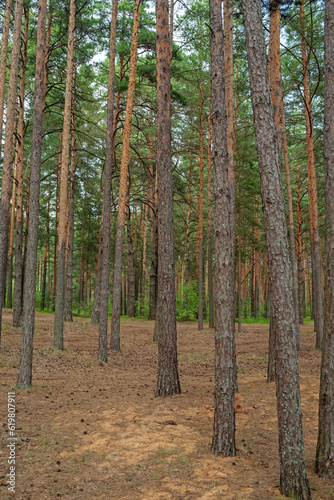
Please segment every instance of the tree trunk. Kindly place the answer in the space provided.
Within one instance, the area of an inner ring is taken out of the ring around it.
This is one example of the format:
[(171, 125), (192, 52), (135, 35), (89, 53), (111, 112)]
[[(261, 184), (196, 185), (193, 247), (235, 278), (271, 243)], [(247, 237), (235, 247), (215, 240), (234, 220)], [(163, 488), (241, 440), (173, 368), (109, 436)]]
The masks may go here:
[(54, 335), (53, 348), (62, 351), (64, 347), (63, 334), (64, 298), (65, 286), (65, 252), (67, 231), (66, 230), (68, 194), (68, 177), (69, 161), (70, 139), (71, 111), (74, 59), (74, 42), (75, 20), (76, 11), (75, 0), (70, 0), (70, 10), (68, 34), (67, 61), (64, 112), (63, 127), (60, 183), (59, 220), (57, 254), (56, 291), (55, 302)]
[(269, 83), (271, 91), (271, 95), (274, 111), (274, 118), (278, 133), (278, 139), (280, 149), (283, 141), (284, 161), (285, 167), (289, 223), (290, 251), (291, 260), (293, 292), (296, 320), (296, 339), (298, 351), (300, 347), (299, 311), (298, 302), (298, 290), (297, 267), (294, 224), (292, 196), (290, 173), (290, 169), (287, 140), (283, 95), (281, 68), (280, 45), (280, 7), (276, 0), (271, 0), (270, 27), (269, 50)]
[(128, 252), (128, 266), (127, 270), (128, 286), (128, 293), (127, 297), (128, 303), (127, 312), (129, 317), (135, 317), (135, 278), (134, 255), (131, 228), (131, 214), (130, 205), (127, 208), (126, 222), (127, 228)]
[(117, 225), (115, 251), (113, 291), (112, 317), (111, 324), (111, 349), (115, 351), (120, 351), (120, 329), (121, 299), (122, 265), (125, 218), (125, 209), (127, 193), (127, 181), (129, 161), (129, 156), (131, 129), (134, 100), (135, 83), (137, 60), (137, 52), (139, 25), (140, 7), (140, 0), (135, 0), (133, 27), (132, 36), (129, 80), (125, 116), (123, 134), (122, 152), (120, 174)]
[(76, 165), (76, 133), (75, 122), (76, 112), (75, 108), (76, 98), (76, 63), (74, 59), (73, 77), (72, 100), (71, 149), (71, 158), (70, 181), (69, 191), (68, 214), (67, 240), (68, 240), (67, 248), (65, 293), (65, 299), (64, 320), (68, 322), (73, 322), (72, 311), (73, 285), (73, 265), (74, 243), (74, 209), (75, 187)]
[(10, 23), (11, 9), (12, 0), (6, 0), (5, 12), (3, 28), (1, 48), (0, 71), (0, 159), (1, 157), (2, 136), (3, 126), (4, 105), (5, 99), (6, 78), (7, 66), (7, 59), (8, 43)]
[(147, 232), (148, 206), (146, 202), (143, 209), (144, 214), (144, 218), (142, 228), (142, 267), (141, 280), (140, 303), (140, 315), (144, 314), (145, 301), (146, 287), (146, 260), (147, 238)]
[[(43, 267), (42, 291), (41, 294), (41, 302), (40, 307), (42, 311), (45, 309), (46, 289), (47, 289), (46, 285), (47, 277), (48, 259), (49, 237), (49, 226), (50, 204), (50, 197), (49, 197), (47, 209), (46, 233), (46, 237), (44, 250)], [(51, 197), (51, 192), (50, 195)]]
[(302, 217), (301, 208), (300, 175), (299, 166), (298, 164), (297, 177), (297, 187), (296, 191), (297, 205), (297, 251), (298, 273), (298, 296), (299, 318), (299, 324), (303, 324), (303, 313), (304, 291), (305, 280), (304, 277), (304, 262), (302, 244)]
[(158, 199), (158, 253), (159, 257), (158, 278), (157, 320), (156, 321), (158, 341), (158, 375), (155, 395), (163, 397), (181, 393), (178, 371), (175, 290), (174, 240), (173, 227), (173, 197), (172, 174), (171, 141), (171, 68), (168, 0), (156, 0), (156, 41), (157, 63), (157, 177)]
[(325, 181), (326, 232), (325, 291), (325, 316), (320, 385), (319, 406), (319, 425), (315, 467), (318, 476), (334, 479), (334, 81), (333, 77), (334, 57), (334, 38), (333, 34), (334, 24), (334, 0), (325, 0), (325, 80), (324, 125)]
[[(7, 267), (7, 308), (11, 309), (13, 300), (13, 262), (14, 242), (15, 220), (16, 196), (16, 191), (17, 181), (16, 183), (17, 175), (17, 163), (18, 159), (16, 154), (15, 158), (13, 179), (11, 212), (10, 217), (9, 245), (9, 251)], [(15, 150), (15, 144), (14, 147)]]
[(209, 308), (209, 328), (214, 328), (215, 324), (214, 317), (214, 304), (213, 281), (213, 262), (212, 239), (212, 188), (211, 186), (212, 182), (211, 155), (212, 157), (211, 148), (212, 139), (211, 136), (211, 107), (209, 107), (208, 122), (208, 215), (207, 238), (207, 248), (208, 270), (208, 286)]
[(316, 332), (316, 347), (321, 348), (323, 332), (323, 301), (322, 290), (321, 267), (321, 258), (317, 196), (316, 173), (314, 153), (314, 133), (313, 126), (312, 103), (309, 97), (309, 87), (305, 37), (304, 12), (303, 0), (301, 0), (300, 5), (301, 36), (303, 72), (304, 101), (305, 107), (306, 135), (308, 164), (308, 181), (309, 201), (310, 223), (310, 228), (313, 276), (312, 285), (314, 296), (313, 306), (314, 310), (314, 328)]
[(281, 161), (269, 85), (260, 0), (251, 1), (243, 0), (244, 21), (253, 113), (255, 128), (267, 246), (270, 283), (271, 312), (276, 341), (276, 382), (280, 464), (280, 492), (286, 496), (294, 496), (299, 499), (307, 500), (311, 498), (305, 462), (302, 426), (302, 419), (297, 351), (295, 329), (296, 325), (291, 284), (291, 273), (281, 172)]
[[(149, 311), (149, 320), (156, 320), (157, 291), (158, 260), (158, 201), (157, 180), (155, 174), (155, 181), (152, 186), (151, 207), (151, 250), (150, 284)], [(152, 165), (151, 178), (153, 178), (153, 167)], [(153, 144), (153, 136), (151, 142)], [(151, 151), (154, 149), (151, 147)]]
[(19, 63), (21, 35), (21, 31), (23, 4), (23, 0), (16, 0), (13, 37), (12, 46), (10, 76), (9, 81), (6, 120), (5, 140), (3, 160), (0, 211), (0, 344), (1, 342), (2, 308), (4, 303), (6, 280), (7, 250), (8, 242), (9, 217), (11, 194), (11, 180), (14, 154), (13, 147), (13, 138), (17, 99), (17, 87)]
[(45, 55), (46, 39), (46, 24), (47, 0), (39, 0), (39, 8), (37, 34), (35, 81), (35, 90), (33, 114), (33, 125), (30, 182), (29, 217), (26, 259), (24, 282), (23, 319), (22, 340), (20, 358), (20, 365), (17, 385), (19, 388), (30, 387), (32, 378), (33, 339), (34, 335), (36, 288), (36, 276), (39, 220), (40, 173), (42, 146), (43, 118), (44, 86)]
[(227, 125), (227, 116), (225, 100), (224, 40), (222, 26), (222, 10), (220, 1), (210, 0), (209, 4), (210, 10), (211, 82), (212, 132), (213, 141), (214, 199), (215, 269), (215, 313), (216, 317), (215, 338), (215, 384), (214, 393), (215, 401), (212, 451), (215, 455), (228, 456), (234, 456), (236, 452), (235, 443), (235, 416), (234, 401), (236, 385), (235, 380), (235, 318), (234, 303), (235, 281), (234, 261), (235, 229), (235, 194), (234, 159), (229, 152), (228, 148)]
[(204, 265), (203, 232), (203, 197), (204, 181), (204, 159), (203, 136), (203, 94), (202, 83), (200, 83), (199, 95), (200, 95), (200, 107), (199, 111), (200, 125), (200, 143), (199, 147), (200, 151), (200, 173), (199, 196), (199, 208), (198, 243), (198, 257), (199, 255), (198, 264), (199, 273), (198, 276), (198, 330), (203, 330), (203, 297), (204, 275)]
[[(187, 213), (186, 230), (186, 254), (185, 275), (185, 284), (187, 285), (190, 280), (190, 226), (191, 204), (191, 191), (192, 169), (192, 150), (190, 153), (189, 169), (188, 182), (187, 209)], [(191, 133), (192, 136), (192, 130)]]
[(110, 225), (111, 203), (113, 152), (118, 115), (115, 116), (116, 120), (115, 125), (113, 116), (114, 96), (115, 62), (116, 52), (116, 34), (117, 18), (118, 0), (113, 0), (112, 9), (112, 15), (110, 35), (109, 62), (108, 92), (107, 115), (106, 151), (105, 178), (103, 196), (103, 203), (100, 235), (101, 233), (99, 254), (101, 265), (101, 270), (99, 282), (98, 301), (99, 315), (98, 313), (99, 331), (99, 357), (100, 361), (107, 361), (107, 340), (108, 318), (109, 290), (110, 266)]

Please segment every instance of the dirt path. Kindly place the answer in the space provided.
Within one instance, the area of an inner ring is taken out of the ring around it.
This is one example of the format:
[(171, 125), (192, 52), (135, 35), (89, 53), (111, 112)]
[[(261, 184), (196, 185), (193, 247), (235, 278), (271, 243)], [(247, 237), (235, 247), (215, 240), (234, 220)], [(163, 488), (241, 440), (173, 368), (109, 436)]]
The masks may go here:
[[(6, 480), (8, 469), (6, 403), (7, 391), (16, 384), (19, 357), (20, 331), (11, 327), (11, 315), (5, 311), (3, 340), (0, 358), (1, 392), (1, 466), (0, 499), (33, 500), (64, 498), (79, 500), (116, 499), (152, 500), (157, 499), (239, 499), (268, 500), (281, 498), (278, 489), (279, 478), (275, 389), (273, 384), (266, 383), (268, 325), (244, 325), (242, 333), (237, 335), (239, 391), (237, 398), (237, 457), (229, 459), (212, 458), (210, 450), (213, 415), (213, 331), (208, 329), (198, 333), (195, 322), (178, 324), (179, 362), (182, 394), (168, 399), (154, 399), (157, 368), (157, 346), (152, 343), (153, 323), (141, 320), (125, 321), (121, 324), (122, 354), (111, 354), (107, 365), (101, 367), (97, 361), (97, 327), (91, 325), (89, 319), (75, 318), (74, 323), (65, 325), (65, 352), (52, 352), (52, 337), (53, 315), (36, 314), (33, 387), (30, 391), (16, 390), (17, 426), (17, 486), (15, 494), (8, 492)], [(334, 498), (334, 482), (321, 480), (313, 474), (317, 429), (317, 408), (320, 353), (314, 349), (315, 337), (310, 324), (302, 327), (302, 348), (300, 359), (304, 431), (307, 462), (313, 498), (326, 500)]]

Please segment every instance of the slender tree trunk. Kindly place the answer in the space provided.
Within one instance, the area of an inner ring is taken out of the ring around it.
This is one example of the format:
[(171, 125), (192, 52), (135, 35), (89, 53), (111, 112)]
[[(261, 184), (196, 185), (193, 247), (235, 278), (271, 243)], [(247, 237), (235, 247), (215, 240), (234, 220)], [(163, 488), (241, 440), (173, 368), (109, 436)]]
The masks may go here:
[(293, 295), (295, 308), (296, 322), (296, 339), (298, 351), (300, 347), (299, 311), (298, 304), (298, 288), (297, 267), (294, 224), (292, 196), (290, 173), (290, 169), (287, 140), (283, 95), (281, 68), (280, 45), (280, 7), (276, 0), (271, 0), (270, 30), (269, 47), (269, 83), (271, 91), (271, 95), (274, 111), (274, 118), (278, 133), (278, 139), (280, 149), (283, 141), (284, 161), (285, 168), (288, 206), (290, 249), (292, 273)]
[(20, 49), (23, 0), (16, 0), (13, 37), (12, 46), (10, 75), (9, 82), (6, 121), (5, 141), (4, 150), (2, 172), (1, 201), (0, 199), (0, 343), (1, 341), (2, 309), (4, 303), (6, 284), (6, 273), (9, 223), (9, 218), (11, 194), (11, 180), (14, 155), (13, 140), (14, 126), (17, 101), (17, 87)]
[(127, 208), (126, 222), (127, 228), (128, 252), (128, 267), (127, 271), (128, 285), (128, 297), (127, 295), (128, 303), (128, 317), (135, 317), (135, 278), (134, 255), (131, 227), (131, 216), (130, 205)]
[(41, 301), (40, 305), (41, 311), (45, 309), (46, 290), (47, 272), (48, 263), (47, 258), (48, 258), (49, 238), (49, 225), (50, 203), (50, 199), (49, 197), (47, 209), (46, 231), (46, 237), (44, 249), (43, 268), (42, 288), (41, 297)]
[[(158, 201), (157, 180), (155, 174), (155, 181), (152, 187), (151, 207), (151, 256), (150, 279), (150, 287), (149, 310), (149, 320), (156, 320), (157, 292), (158, 259)], [(153, 166), (152, 168), (152, 172), (151, 179), (153, 176)], [(151, 149), (153, 155), (153, 146)], [(153, 144), (153, 137), (152, 142)]]
[(76, 112), (75, 108), (76, 96), (76, 64), (74, 59), (72, 101), (71, 148), (71, 158), (70, 181), (69, 191), (68, 214), (68, 229), (67, 227), (68, 234), (67, 238), (68, 242), (67, 247), (67, 251), (65, 283), (65, 297), (64, 320), (69, 322), (73, 322), (72, 311), (73, 285), (73, 266), (74, 244), (74, 209), (75, 187), (76, 165), (76, 131), (75, 124)]
[(208, 120), (208, 216), (207, 237), (207, 241), (208, 277), (208, 286), (209, 308), (209, 328), (214, 328), (215, 323), (214, 318), (214, 304), (213, 281), (213, 266), (212, 231), (212, 180), (211, 157), (211, 145), (212, 141), (211, 132), (211, 105), (209, 109)]
[(325, 5), (325, 89), (324, 126), (325, 182), (326, 227), (325, 296), (325, 315), (320, 384), (319, 407), (319, 425), (315, 467), (319, 476), (334, 479), (334, 79), (333, 75), (334, 59), (334, 0), (326, 0)]
[(308, 179), (309, 201), (310, 223), (310, 228), (313, 276), (312, 285), (314, 296), (313, 306), (314, 308), (314, 326), (316, 333), (316, 347), (320, 348), (322, 344), (323, 326), (323, 301), (322, 290), (321, 267), (321, 256), (318, 212), (316, 174), (314, 151), (314, 133), (313, 126), (312, 103), (309, 94), (309, 86), (307, 62), (306, 51), (304, 18), (304, 8), (303, 1), (301, 0), (300, 5), (300, 17), (302, 36), (301, 44), (302, 48), (303, 77), (306, 130), (307, 153), (308, 159)]
[(60, 184), (59, 217), (57, 256), (56, 291), (55, 302), (54, 333), (53, 349), (63, 350), (64, 346), (63, 335), (64, 297), (65, 287), (65, 265), (66, 229), (68, 194), (68, 176), (69, 160), (70, 140), (71, 108), (73, 79), (74, 59), (74, 42), (75, 20), (76, 11), (75, 0), (70, 0), (70, 11), (68, 35), (67, 57), (66, 80), (63, 127)]
[[(192, 169), (192, 152), (190, 152), (189, 172), (188, 181), (187, 207), (187, 211), (186, 232), (186, 254), (185, 277), (185, 284), (187, 285), (190, 280), (190, 226), (191, 204), (191, 191)], [(192, 136), (192, 131), (191, 134)]]
[(144, 313), (145, 300), (146, 288), (146, 259), (147, 237), (147, 232), (148, 206), (146, 202), (143, 209), (144, 213), (144, 218), (142, 228), (142, 266), (141, 281), (140, 304), (140, 314), (143, 315)]
[(121, 303), (122, 262), (125, 219), (125, 209), (127, 193), (127, 182), (129, 159), (130, 138), (134, 100), (135, 83), (137, 60), (137, 52), (139, 25), (140, 7), (140, 0), (135, 0), (133, 27), (132, 35), (130, 68), (128, 88), (126, 107), (124, 125), (120, 176), (118, 208), (114, 266), (113, 296), (111, 330), (111, 349), (115, 351), (120, 351), (120, 325)]
[(158, 253), (159, 257), (158, 276), (158, 283), (157, 318), (156, 322), (158, 337), (158, 373), (156, 391), (155, 395), (163, 397), (181, 393), (178, 371), (175, 291), (174, 242), (173, 223), (172, 161), (171, 154), (171, 71), (170, 40), (168, 10), (168, 0), (156, 0), (156, 41), (157, 63), (157, 175), (158, 197)]
[(295, 329), (296, 325), (291, 284), (291, 273), (281, 172), (281, 161), (269, 85), (260, 0), (251, 1), (243, 0), (244, 20), (253, 112), (259, 165), (268, 256), (268, 267), (270, 278), (271, 313), (276, 340), (276, 382), (280, 464), (280, 492), (286, 496), (293, 496), (299, 499), (307, 500), (311, 498), (305, 463), (302, 423), (298, 362)]
[(9, 244), (9, 251), (7, 267), (7, 308), (12, 308), (13, 296), (13, 264), (14, 242), (15, 220), (16, 197), (17, 175), (17, 163), (18, 159), (16, 153), (15, 158), (12, 193), (12, 199), (10, 219)]
[(6, 77), (7, 63), (7, 59), (8, 43), (10, 23), (11, 10), (12, 0), (6, 0), (5, 12), (3, 28), (1, 47), (0, 70), (0, 159), (1, 157), (2, 136), (3, 126), (4, 107), (5, 99)]
[(233, 155), (229, 154), (227, 131), (227, 115), (225, 101), (225, 86), (224, 41), (222, 26), (222, 10), (220, 1), (210, 0), (209, 4), (210, 10), (211, 80), (212, 130), (213, 144), (214, 201), (215, 263), (215, 310), (216, 316), (215, 339), (215, 387), (214, 391), (215, 401), (212, 451), (215, 455), (228, 456), (234, 456), (236, 452), (235, 443), (235, 418), (234, 399), (236, 386), (235, 381), (235, 337), (234, 304), (235, 274), (234, 270), (235, 220), (235, 194), (234, 161)]
[[(100, 278), (97, 286), (99, 286), (97, 301), (99, 310), (98, 318), (99, 326), (99, 357), (100, 361), (107, 361), (107, 340), (108, 318), (109, 290), (110, 266), (110, 229), (112, 177), (113, 158), (118, 115), (118, 113), (115, 114), (115, 121), (113, 116), (114, 96), (115, 63), (116, 51), (116, 34), (117, 18), (118, 0), (113, 0), (112, 9), (112, 15), (110, 35), (109, 62), (108, 93), (107, 116), (106, 152), (105, 177), (103, 196), (103, 206), (102, 210), (100, 248), (99, 253), (101, 265), (101, 269)], [(121, 66), (120, 72), (123, 71)]]
[(199, 196), (199, 211), (198, 234), (198, 268), (199, 270), (198, 277), (198, 330), (203, 330), (203, 297), (204, 275), (204, 260), (203, 237), (203, 206), (204, 172), (204, 159), (203, 136), (203, 94), (202, 83), (200, 83), (199, 95), (200, 95), (200, 107), (199, 111), (200, 125), (200, 143), (199, 147), (200, 151), (200, 173)]
[(297, 250), (298, 272), (298, 296), (299, 318), (299, 323), (303, 325), (303, 314), (304, 292), (304, 287), (305, 283), (304, 274), (304, 263), (302, 243), (302, 217), (301, 208), (300, 175), (299, 166), (298, 164), (297, 177), (296, 201), (297, 211)]
[(39, 214), (40, 178), (40, 172), (42, 148), (43, 116), (44, 86), (45, 57), (46, 37), (46, 24), (47, 0), (39, 0), (39, 8), (37, 32), (36, 58), (35, 81), (35, 89), (33, 117), (32, 153), (31, 160), (29, 214), (29, 219), (25, 273), (24, 282), (23, 319), (22, 340), (20, 358), (20, 363), (17, 386), (20, 388), (31, 386), (32, 376), (33, 340), (34, 334), (35, 312), (36, 288), (36, 275), (38, 240)]

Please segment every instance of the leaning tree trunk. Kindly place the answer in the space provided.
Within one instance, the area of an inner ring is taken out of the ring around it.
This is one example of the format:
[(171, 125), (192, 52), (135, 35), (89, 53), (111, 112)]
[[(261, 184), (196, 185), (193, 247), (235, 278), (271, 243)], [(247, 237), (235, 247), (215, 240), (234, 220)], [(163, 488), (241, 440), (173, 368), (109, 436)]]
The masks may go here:
[(281, 161), (269, 86), (260, 0), (243, 0), (244, 21), (253, 113), (256, 138), (268, 256), (268, 267), (270, 278), (271, 311), (276, 344), (276, 383), (280, 465), (280, 490), (283, 495), (305, 500), (311, 499), (305, 461), (302, 426), (302, 419), (297, 351), (295, 331), (295, 317), (291, 281), (291, 270), (288, 244), (281, 170)]
[(70, 0), (70, 12), (68, 34), (67, 66), (66, 71), (66, 80), (63, 127), (60, 184), (59, 213), (58, 243), (57, 250), (56, 290), (55, 303), (54, 332), (54, 338), (53, 345), (54, 349), (63, 350), (64, 346), (63, 337), (63, 328), (65, 280), (65, 251), (67, 235), (66, 226), (67, 217), (68, 179), (70, 140), (71, 110), (74, 58), (74, 41), (75, 19), (76, 9), (75, 4), (75, 0)]
[(6, 283), (6, 274), (7, 254), (8, 240), (9, 218), (11, 194), (11, 181), (14, 151), (13, 140), (14, 126), (17, 101), (17, 87), (20, 51), (23, 0), (17, 0), (16, 2), (13, 37), (12, 46), (10, 74), (8, 90), (5, 139), (2, 173), (1, 200), (0, 201), (0, 342), (1, 340), (2, 310), (4, 302)]
[(220, 1), (210, 0), (211, 88), (212, 135), (213, 141), (214, 206), (215, 262), (215, 314), (216, 318), (215, 333), (215, 381), (214, 396), (215, 400), (212, 451), (215, 455), (228, 456), (234, 456), (236, 452), (235, 441), (235, 411), (234, 407), (235, 387), (235, 330), (234, 309), (235, 275), (234, 267), (235, 223), (235, 195), (234, 158), (229, 154), (227, 146), (227, 115), (225, 103), (224, 40), (222, 26), (222, 10)]
[(174, 244), (173, 225), (173, 198), (171, 144), (171, 71), (170, 48), (170, 37), (168, 15), (168, 0), (156, 0), (156, 41), (157, 63), (157, 178), (158, 200), (158, 282), (157, 317), (156, 322), (158, 338), (158, 374), (156, 390), (156, 396), (170, 396), (181, 392), (178, 371), (175, 290)]
[(6, 80), (7, 64), (7, 59), (8, 43), (10, 23), (11, 8), (12, 0), (6, 0), (5, 13), (3, 28), (1, 47), (0, 72), (0, 159), (1, 157), (2, 136), (3, 126), (4, 107), (5, 97)]
[(325, 91), (324, 124), (325, 182), (326, 230), (325, 293), (325, 316), (320, 385), (319, 406), (319, 425), (316, 458), (316, 471), (319, 476), (334, 479), (334, 77), (333, 73), (334, 63), (334, 0), (326, 0), (325, 5)]
[(309, 86), (307, 62), (304, 20), (304, 11), (303, 0), (300, 1), (300, 14), (302, 42), (301, 41), (302, 51), (303, 77), (304, 96), (306, 131), (307, 154), (308, 168), (308, 181), (310, 224), (311, 250), (312, 260), (312, 286), (313, 294), (314, 328), (316, 332), (316, 347), (320, 348), (322, 344), (323, 328), (323, 304), (322, 287), (321, 264), (321, 254), (319, 228), (316, 175), (315, 159), (314, 154), (314, 130), (313, 125), (312, 102), (309, 96)]
[(20, 388), (31, 386), (32, 376), (33, 340), (34, 335), (35, 313), (36, 287), (37, 253), (38, 245), (39, 213), (40, 179), (40, 172), (42, 148), (43, 118), (44, 86), (45, 55), (46, 37), (46, 24), (47, 0), (39, 0), (39, 8), (37, 34), (35, 81), (35, 90), (33, 114), (33, 123), (30, 184), (29, 218), (25, 273), (24, 280), (23, 319), (22, 339), (19, 370), (17, 386)]
[(130, 140), (132, 119), (134, 100), (135, 83), (137, 60), (137, 51), (139, 27), (140, 5), (140, 0), (136, 0), (135, 3), (131, 48), (130, 69), (127, 98), (124, 125), (120, 176), (119, 189), (118, 211), (115, 250), (113, 293), (112, 313), (111, 332), (111, 349), (115, 351), (120, 351), (120, 325), (121, 303), (122, 265), (123, 247), (125, 220), (125, 210), (127, 194), (127, 183), (129, 159)]

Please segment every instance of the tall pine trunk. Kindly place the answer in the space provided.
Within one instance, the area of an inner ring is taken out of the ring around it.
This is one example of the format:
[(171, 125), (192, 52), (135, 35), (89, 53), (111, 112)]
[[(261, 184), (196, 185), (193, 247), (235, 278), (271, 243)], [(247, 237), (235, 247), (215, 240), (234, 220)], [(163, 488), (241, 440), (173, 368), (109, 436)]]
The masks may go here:
[(137, 51), (139, 27), (140, 7), (140, 0), (135, 0), (132, 36), (129, 80), (125, 116), (123, 134), (121, 165), (119, 188), (118, 210), (115, 251), (114, 272), (112, 313), (111, 330), (111, 349), (115, 351), (120, 351), (120, 326), (121, 304), (122, 263), (125, 220), (125, 209), (127, 194), (127, 183), (129, 160), (129, 156), (131, 129), (134, 100), (135, 83), (137, 60)]
[(67, 235), (66, 227), (67, 217), (68, 189), (68, 179), (69, 161), (70, 139), (71, 110), (73, 79), (74, 59), (74, 42), (75, 20), (76, 9), (75, 4), (75, 0), (70, 0), (70, 10), (68, 34), (67, 59), (64, 112), (62, 142), (61, 162), (60, 185), (59, 212), (59, 223), (58, 234), (57, 257), (56, 286), (54, 328), (54, 336), (53, 349), (63, 350), (64, 346), (63, 335), (64, 317), (64, 306), (65, 302), (64, 297), (65, 293), (65, 251)]
[(207, 238), (207, 248), (208, 270), (208, 287), (209, 309), (209, 328), (214, 328), (215, 321), (214, 320), (214, 304), (213, 281), (213, 260), (212, 237), (212, 170), (211, 166), (212, 162), (211, 157), (211, 144), (212, 140), (211, 131), (211, 108), (210, 106), (208, 116), (208, 215)]
[(168, 0), (156, 0), (156, 42), (157, 64), (157, 178), (158, 200), (158, 290), (156, 326), (158, 337), (158, 375), (155, 395), (163, 397), (181, 393), (178, 371), (175, 287), (174, 243), (173, 224), (173, 197), (172, 174), (171, 141), (171, 68)]
[(4, 107), (5, 99), (6, 78), (7, 66), (7, 61), (8, 43), (10, 23), (11, 9), (12, 0), (6, 0), (5, 13), (2, 36), (1, 47), (0, 72), (0, 159), (1, 157), (2, 136), (3, 126)]
[(282, 181), (280, 153), (270, 93), (260, 0), (249, 1), (243, 0), (244, 21), (254, 123), (255, 127), (258, 158), (268, 257), (268, 267), (270, 279), (271, 314), (275, 333), (276, 351), (276, 382), (280, 467), (280, 492), (286, 496), (293, 496), (299, 499), (307, 500), (311, 498), (305, 462), (302, 426), (302, 419), (296, 339), (296, 326), (291, 281), (291, 270), (288, 244)]
[(312, 263), (312, 285), (313, 297), (314, 327), (316, 334), (316, 347), (320, 348), (322, 343), (323, 329), (323, 303), (322, 288), (321, 265), (321, 256), (318, 211), (316, 173), (314, 151), (314, 134), (313, 125), (312, 102), (309, 96), (309, 84), (307, 62), (305, 34), (304, 15), (304, 9), (303, 0), (300, 1), (300, 17), (302, 42), (301, 40), (302, 52), (303, 76), (304, 98), (306, 130), (308, 173), (309, 208), (310, 220), (311, 251)]
[(26, 258), (24, 282), (23, 319), (22, 340), (20, 358), (20, 363), (17, 386), (21, 388), (31, 386), (32, 376), (33, 341), (34, 334), (35, 314), (36, 286), (37, 255), (38, 243), (39, 213), (40, 181), (40, 172), (42, 148), (43, 118), (44, 86), (46, 31), (47, 0), (39, 0), (39, 8), (37, 34), (35, 81), (35, 90), (33, 114), (33, 126), (30, 181), (29, 217)]
[(214, 420), (212, 446), (213, 455), (234, 456), (236, 452), (235, 441), (235, 410), (234, 405), (235, 387), (235, 337), (234, 304), (235, 278), (234, 264), (235, 226), (235, 194), (234, 161), (233, 155), (229, 154), (227, 131), (227, 116), (225, 96), (224, 39), (222, 25), (222, 13), (221, 2), (216, 0), (210, 0), (211, 88), (212, 135), (213, 141), (214, 230), (215, 236), (215, 372), (214, 399)]
[(316, 458), (316, 471), (319, 476), (334, 479), (334, 78), (333, 74), (334, 62), (334, 0), (326, 0), (325, 5), (325, 84), (324, 131), (325, 175), (326, 236), (325, 286), (325, 316), (320, 385), (319, 406), (319, 425)]
[(204, 156), (203, 133), (203, 93), (202, 82), (200, 82), (199, 94), (200, 96), (199, 115), (200, 123), (200, 142), (199, 146), (200, 152), (200, 172), (199, 195), (198, 210), (199, 208), (198, 237), (198, 310), (198, 330), (203, 330), (203, 297), (204, 275), (204, 259), (203, 236), (203, 214), (204, 182)]
[(76, 131), (75, 124), (76, 112), (75, 108), (76, 98), (76, 64), (74, 59), (72, 99), (72, 112), (71, 135), (71, 161), (70, 178), (68, 208), (67, 249), (65, 284), (65, 297), (64, 320), (69, 322), (73, 322), (72, 311), (73, 287), (73, 266), (74, 244), (74, 210), (75, 188), (76, 164)]
[(280, 7), (277, 0), (271, 0), (270, 27), (269, 50), (269, 81), (274, 112), (274, 118), (278, 133), (279, 143), (280, 149), (283, 141), (284, 162), (285, 168), (288, 208), (290, 252), (292, 272), (293, 295), (296, 320), (296, 338), (298, 351), (300, 348), (299, 310), (298, 303), (298, 289), (297, 266), (295, 242), (295, 236), (293, 210), (292, 195), (290, 175), (290, 169), (287, 140), (282, 83), (281, 68), (280, 45)]
[(11, 181), (14, 152), (13, 138), (15, 118), (17, 102), (17, 87), (19, 63), (21, 35), (22, 16), (23, 8), (23, 0), (17, 0), (16, 3), (12, 46), (11, 63), (8, 93), (6, 121), (5, 140), (3, 160), (0, 208), (0, 343), (1, 341), (2, 309), (4, 302), (6, 282), (7, 249), (8, 243), (9, 218), (11, 194)]

